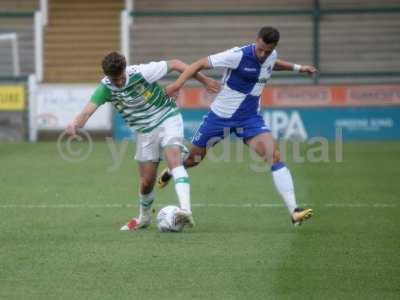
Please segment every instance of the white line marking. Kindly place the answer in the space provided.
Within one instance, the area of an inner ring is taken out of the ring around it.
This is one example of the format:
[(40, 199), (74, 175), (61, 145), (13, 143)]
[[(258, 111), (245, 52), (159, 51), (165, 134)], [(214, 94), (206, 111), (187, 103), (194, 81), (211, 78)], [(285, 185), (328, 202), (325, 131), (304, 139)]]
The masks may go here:
[(390, 208), (397, 207), (397, 205), (395, 204), (375, 203), (370, 204), (360, 203), (348, 203), (350, 204), (342, 203), (331, 203), (323, 205), (326, 207), (331, 207), (344, 208), (342, 207), (349, 208)]
[[(109, 204), (96, 204), (84, 203), (82, 204), (0, 204), (0, 209), (14, 208), (29, 209), (33, 209), (60, 208), (130, 208), (135, 208), (139, 206), (136, 204), (113, 203)], [(193, 203), (192, 207), (208, 208), (206, 207), (215, 208), (276, 208), (285, 207), (285, 204), (275, 203), (248, 203), (238, 204), (216, 203), (204, 204), (206, 203)], [(323, 207), (334, 208), (393, 208), (398, 206), (396, 204), (374, 203), (327, 203), (322, 205)], [(313, 207), (313, 204), (302, 204), (302, 206), (308, 207)], [(155, 207), (162, 207), (167, 204), (155, 204)]]

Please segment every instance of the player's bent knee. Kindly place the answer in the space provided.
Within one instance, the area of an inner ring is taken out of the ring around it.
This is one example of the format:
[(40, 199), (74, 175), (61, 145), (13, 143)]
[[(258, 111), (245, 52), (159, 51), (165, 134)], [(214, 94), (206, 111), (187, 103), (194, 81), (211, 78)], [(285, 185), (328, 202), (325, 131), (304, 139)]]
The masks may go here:
[(190, 156), (187, 160), (185, 160), (184, 164), (186, 168), (194, 167), (196, 166), (202, 161), (203, 157), (201, 156), (193, 156), (195, 157)]
[(187, 168), (194, 167), (198, 165), (204, 158), (206, 154), (206, 149), (200, 148), (193, 151), (192, 150), (189, 156), (184, 162), (184, 166)]
[(280, 162), (281, 158), (280, 156), (280, 152), (279, 150), (275, 150), (273, 154), (272, 160), (273, 164)]

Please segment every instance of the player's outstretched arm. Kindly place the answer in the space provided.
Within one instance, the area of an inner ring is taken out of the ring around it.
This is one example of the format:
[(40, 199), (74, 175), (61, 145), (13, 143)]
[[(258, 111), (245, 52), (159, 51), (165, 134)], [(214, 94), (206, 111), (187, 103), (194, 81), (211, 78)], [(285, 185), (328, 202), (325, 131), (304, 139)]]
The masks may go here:
[[(219, 82), (205, 75), (198, 71), (193, 76), (193, 77), (205, 86), (209, 92), (216, 93), (218, 92), (220, 87)], [(177, 59), (173, 59), (168, 62), (169, 69), (172, 71), (177, 71), (181, 73), (185, 72), (188, 67), (189, 69), (189, 65), (188, 65), (182, 61)]]
[(318, 70), (314, 67), (315, 66), (294, 64), (280, 59), (278, 59), (275, 64), (274, 66), (274, 70), (279, 71), (291, 71), (300, 73), (304, 73), (308, 75), (314, 75), (317, 71)]
[(208, 69), (210, 68), (208, 60), (208, 58), (204, 58), (197, 61), (186, 68), (175, 82), (171, 84), (166, 87), (166, 93), (170, 96), (174, 95), (175, 93), (179, 91), (179, 90), (189, 78), (193, 77), (196, 73), (204, 69)]
[(68, 134), (72, 136), (76, 136), (76, 132), (78, 128), (83, 128), (86, 123), (93, 113), (97, 110), (98, 106), (95, 104), (91, 102), (89, 102), (83, 109), (81, 113), (78, 114), (72, 122), (68, 125), (66, 130)]

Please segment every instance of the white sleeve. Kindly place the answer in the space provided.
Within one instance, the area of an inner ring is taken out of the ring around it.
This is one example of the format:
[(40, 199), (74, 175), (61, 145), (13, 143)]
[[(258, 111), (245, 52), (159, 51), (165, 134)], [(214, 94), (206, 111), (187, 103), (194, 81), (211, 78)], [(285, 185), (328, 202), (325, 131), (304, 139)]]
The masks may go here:
[(141, 64), (137, 66), (137, 69), (142, 75), (147, 82), (152, 83), (160, 79), (165, 76), (168, 72), (168, 65), (167, 61), (161, 61), (157, 62), (152, 62), (145, 64)]
[(222, 52), (208, 56), (209, 65), (213, 68), (218, 67), (222, 67), (226, 68), (235, 69), (237, 68), (241, 60), (243, 54), (240, 48), (235, 47), (235, 48), (230, 49), (223, 52)]

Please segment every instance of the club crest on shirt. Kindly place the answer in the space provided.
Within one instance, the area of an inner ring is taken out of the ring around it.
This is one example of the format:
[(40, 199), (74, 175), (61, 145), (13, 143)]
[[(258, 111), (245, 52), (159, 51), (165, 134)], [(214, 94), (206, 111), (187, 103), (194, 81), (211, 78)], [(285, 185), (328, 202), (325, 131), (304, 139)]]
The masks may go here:
[(136, 86), (135, 84), (134, 91), (138, 94), (142, 94), (145, 90), (145, 86), (141, 84), (137, 84)]

